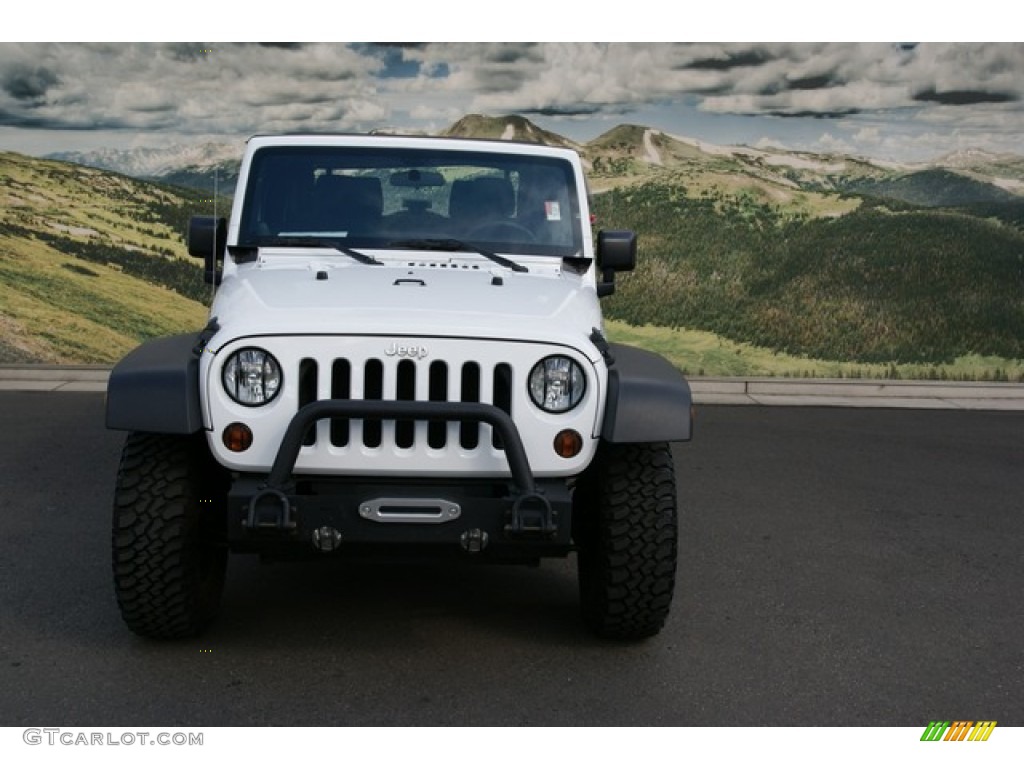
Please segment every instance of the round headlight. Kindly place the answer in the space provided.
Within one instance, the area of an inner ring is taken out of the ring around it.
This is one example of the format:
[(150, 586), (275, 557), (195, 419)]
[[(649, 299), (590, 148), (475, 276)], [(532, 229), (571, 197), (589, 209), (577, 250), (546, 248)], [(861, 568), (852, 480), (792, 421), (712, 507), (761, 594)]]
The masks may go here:
[(563, 356), (551, 356), (539, 361), (531, 370), (528, 382), (530, 396), (535, 405), (548, 412), (555, 413), (565, 412), (577, 406), (583, 398), (586, 385), (586, 379), (583, 369), (573, 359)]
[(232, 354), (226, 361), (222, 370), (222, 383), (229, 396), (237, 403), (247, 406), (260, 406), (269, 403), (280, 391), (282, 376), (280, 364), (270, 353), (258, 348), (244, 348)]

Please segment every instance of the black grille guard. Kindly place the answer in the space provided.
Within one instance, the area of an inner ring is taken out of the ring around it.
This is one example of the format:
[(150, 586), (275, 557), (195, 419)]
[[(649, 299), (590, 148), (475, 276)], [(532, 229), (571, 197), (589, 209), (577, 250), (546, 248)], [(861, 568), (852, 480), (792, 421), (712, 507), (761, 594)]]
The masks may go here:
[(288, 497), (288, 483), (294, 469), (306, 431), (319, 420), (329, 418), (446, 421), (471, 421), (490, 424), (500, 435), (515, 487), (504, 528), (505, 534), (513, 536), (553, 536), (559, 531), (552, 505), (536, 485), (519, 432), (509, 415), (494, 405), (478, 403), (365, 400), (323, 400), (308, 404), (297, 411), (288, 426), (267, 479), (249, 503), (243, 526), (251, 531), (267, 528), (289, 532), (296, 528), (295, 509)]
[(520, 493), (530, 495), (537, 493), (528, 458), (516, 425), (507, 413), (494, 405), (482, 403), (373, 400), (345, 400), (336, 399), (315, 401), (299, 409), (291, 420), (280, 445), (264, 487), (276, 490), (283, 490), (293, 472), (302, 444), (303, 438), (310, 426), (325, 418), (332, 418), (437, 421), (469, 421), (487, 423), (498, 432), (514, 483)]

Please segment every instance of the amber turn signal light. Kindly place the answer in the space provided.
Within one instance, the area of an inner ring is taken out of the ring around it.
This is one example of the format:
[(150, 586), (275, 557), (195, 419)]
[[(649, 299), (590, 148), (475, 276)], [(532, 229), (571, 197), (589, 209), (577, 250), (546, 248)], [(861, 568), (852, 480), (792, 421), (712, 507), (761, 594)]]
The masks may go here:
[(561, 457), (567, 459), (572, 458), (579, 454), (583, 446), (583, 439), (579, 433), (570, 429), (559, 432), (556, 436), (554, 442), (554, 451)]
[(251, 430), (246, 424), (235, 422), (228, 425), (224, 430), (222, 434), (222, 439), (224, 444), (227, 449), (233, 452), (242, 452), (248, 449), (252, 445), (253, 435)]

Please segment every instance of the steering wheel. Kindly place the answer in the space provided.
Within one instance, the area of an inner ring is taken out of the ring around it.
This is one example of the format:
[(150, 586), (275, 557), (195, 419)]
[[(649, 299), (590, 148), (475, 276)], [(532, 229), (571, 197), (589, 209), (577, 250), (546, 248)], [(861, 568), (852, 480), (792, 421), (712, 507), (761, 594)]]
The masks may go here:
[(516, 222), (510, 221), (497, 220), (482, 223), (474, 226), (466, 233), (466, 238), (471, 239), (479, 237), (486, 233), (491, 232), (496, 233), (504, 229), (525, 237), (527, 242), (533, 243), (536, 242), (536, 236), (530, 229), (523, 225)]

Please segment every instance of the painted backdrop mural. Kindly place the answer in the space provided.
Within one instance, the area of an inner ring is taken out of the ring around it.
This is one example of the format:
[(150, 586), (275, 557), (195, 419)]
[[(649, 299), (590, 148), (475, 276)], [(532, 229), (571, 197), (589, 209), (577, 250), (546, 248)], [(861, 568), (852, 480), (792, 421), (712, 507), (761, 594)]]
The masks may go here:
[(0, 363), (113, 361), (146, 337), (202, 326), (209, 295), (196, 263), (186, 259), (181, 234), (190, 213), (226, 212), (238, 159), (247, 135), (279, 131), (395, 131), (543, 141), (576, 147), (588, 162), (598, 226), (635, 228), (641, 236), (641, 267), (607, 303), (613, 335), (660, 349), (691, 373), (940, 377), (1014, 379), (1024, 377), (1024, 76), (1024, 46), (1017, 44), (293, 44), (4, 44), (0, 53)]

